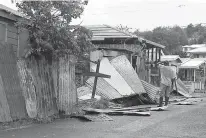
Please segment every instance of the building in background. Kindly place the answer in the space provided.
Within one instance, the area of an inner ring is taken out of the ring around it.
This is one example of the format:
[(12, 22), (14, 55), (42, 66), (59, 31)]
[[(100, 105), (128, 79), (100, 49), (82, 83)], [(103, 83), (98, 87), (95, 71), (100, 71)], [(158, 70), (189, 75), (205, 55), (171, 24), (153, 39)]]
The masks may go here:
[(191, 57), (196, 58), (206, 58), (206, 47), (202, 47), (198, 48), (191, 50), (187, 52)]
[(196, 44), (194, 45), (188, 45), (182, 46), (183, 53), (184, 52), (188, 53), (187, 54), (187, 56), (190, 56), (191, 55), (189, 51), (190, 51), (200, 48), (206, 47), (206, 44)]
[(169, 63), (174, 65), (178, 66), (182, 63), (181, 59), (179, 55), (165, 55), (161, 56), (161, 61), (169, 61)]
[(206, 62), (206, 58), (186, 58), (181, 60), (184, 61), (179, 68), (179, 76), (180, 78), (189, 90), (191, 93), (196, 91), (200, 91), (204, 92), (206, 80)]

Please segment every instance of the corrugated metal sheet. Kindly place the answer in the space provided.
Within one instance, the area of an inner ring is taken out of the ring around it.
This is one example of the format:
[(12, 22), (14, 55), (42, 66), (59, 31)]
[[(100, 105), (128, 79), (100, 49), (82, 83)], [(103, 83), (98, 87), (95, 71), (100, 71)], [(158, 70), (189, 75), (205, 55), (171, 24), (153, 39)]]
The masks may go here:
[(1, 76), (0, 77), (0, 106), (1, 104), (0, 109), (0, 122), (7, 122), (12, 121), (11, 114), (10, 116), (10, 111), (8, 103), (4, 89), (4, 87)]
[(25, 61), (26, 60), (19, 60), (17, 64), (18, 66), (19, 71), (19, 75), (21, 82), (21, 86), (23, 90), (23, 94), (25, 99), (26, 107), (27, 112), (29, 117), (32, 118), (36, 118), (37, 116), (37, 103), (35, 87), (34, 81), (34, 77), (32, 73), (32, 70), (28, 68), (27, 69), (27, 65)]
[(156, 87), (151, 84), (150, 84), (145, 81), (141, 80), (142, 84), (143, 84), (144, 88), (146, 91), (146, 92), (151, 99), (154, 100), (155, 100), (156, 96), (160, 90), (160, 88), (158, 87)]
[(11, 116), (13, 120), (24, 118), (26, 117), (26, 113), (25, 102), (20, 85), (20, 81), (18, 75), (16, 62), (16, 58), (13, 51), (13, 47), (11, 45), (5, 44), (0, 44), (0, 72), (2, 79), (3, 84), (9, 107)]
[(88, 26), (84, 26), (91, 31), (92, 31), (93, 35), (92, 40), (94, 40), (95, 42), (95, 40), (99, 41), (104, 40), (107, 38), (136, 38), (140, 41), (145, 41), (146, 43), (146, 44), (154, 46), (155, 47), (164, 48), (166, 47), (162, 45), (151, 41), (150, 40), (146, 40), (138, 36), (132, 34), (128, 32), (122, 31), (114, 27), (107, 25), (86, 25)]
[(86, 28), (92, 31), (93, 35), (92, 40), (104, 40), (106, 38), (126, 38), (134, 36), (132, 34), (128, 34), (124, 32), (110, 26), (106, 25), (89, 25), (91, 26), (86, 26)]
[(77, 103), (77, 93), (75, 81), (75, 65), (74, 61), (75, 61), (74, 57), (70, 56), (68, 57), (60, 58), (59, 68), (60, 66), (59, 73), (59, 85), (58, 106), (59, 110), (64, 111), (66, 115), (67, 114), (70, 114), (74, 112), (75, 112), (74, 104), (75, 106)]
[[(96, 94), (101, 96), (107, 99), (113, 99), (120, 98), (123, 96), (115, 89), (106, 81), (102, 78), (98, 78), (96, 92)], [(92, 89), (94, 84), (94, 77), (92, 77), (88, 79), (86, 85)]]
[(192, 97), (189, 93), (189, 91), (184, 84), (179, 78), (177, 81), (177, 86), (178, 92), (182, 95), (186, 97)]
[(37, 109), (37, 117), (41, 119), (44, 118), (46, 118), (55, 114), (57, 114), (57, 111), (55, 93), (54, 84), (52, 74), (52, 66), (48, 64), (48, 62), (46, 59), (42, 58), (41, 60), (37, 60), (33, 59), (30, 61), (28, 62), (30, 63), (29, 68), (31, 68), (34, 80), (34, 84), (36, 89)]
[[(124, 79), (111, 64), (107, 58), (103, 58), (100, 63), (100, 67), (99, 72), (104, 74), (111, 75), (111, 78), (102, 78), (106, 81), (113, 87), (123, 96), (127, 96), (136, 94)], [(96, 65), (92, 66), (91, 68), (94, 70), (96, 70)]]
[(137, 95), (138, 94), (146, 93), (146, 92), (137, 74), (130, 63), (126, 56), (122, 55), (124, 56), (119, 56), (110, 61), (113, 66), (117, 71), (124, 79), (127, 83)]

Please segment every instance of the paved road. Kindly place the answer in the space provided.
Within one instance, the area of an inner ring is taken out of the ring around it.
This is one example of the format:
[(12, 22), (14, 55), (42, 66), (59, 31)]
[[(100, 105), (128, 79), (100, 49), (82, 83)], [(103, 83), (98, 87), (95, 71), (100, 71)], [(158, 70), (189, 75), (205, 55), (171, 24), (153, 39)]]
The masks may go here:
[(168, 109), (168, 111), (156, 112), (150, 112), (153, 114), (149, 117), (131, 116), (111, 116), (115, 121), (103, 122), (82, 122), (76, 119), (72, 119), (60, 120), (54, 122), (50, 124), (35, 125), (28, 128), (21, 129), (17, 130), (4, 131), (0, 131), (0, 138), (130, 138), (128, 137), (135, 138), (206, 138), (206, 99), (203, 101), (195, 105), (186, 105), (182, 106), (178, 105), (171, 105)]

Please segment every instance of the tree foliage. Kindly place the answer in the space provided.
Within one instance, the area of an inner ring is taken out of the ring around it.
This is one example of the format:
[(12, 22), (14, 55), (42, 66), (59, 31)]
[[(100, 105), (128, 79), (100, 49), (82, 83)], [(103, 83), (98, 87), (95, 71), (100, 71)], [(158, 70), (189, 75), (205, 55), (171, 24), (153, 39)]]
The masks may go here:
[(29, 30), (29, 35), (30, 49), (31, 47), (30, 53), (34, 52), (38, 53), (40, 51), (46, 51), (47, 53), (60, 52), (64, 52), (77, 55), (81, 55), (90, 51), (93, 46), (89, 40), (92, 36), (91, 32), (85, 28), (78, 25), (70, 25), (72, 19), (79, 18), (83, 11), (86, 3), (81, 1), (24, 1), (16, 3), (18, 10), (26, 17), (17, 23), (17, 27), (25, 28)]
[(180, 46), (196, 44), (201, 44), (206, 43), (206, 27), (200, 24), (196, 25), (189, 24), (186, 28), (182, 28), (178, 26), (168, 27), (158, 27), (152, 30), (153, 31), (149, 31), (139, 32), (137, 29), (134, 33), (145, 38), (146, 39), (159, 43), (166, 46), (165, 50), (163, 51), (167, 54), (178, 54), (183, 57), (187, 56), (186, 55), (186, 54), (182, 52), (182, 47)]

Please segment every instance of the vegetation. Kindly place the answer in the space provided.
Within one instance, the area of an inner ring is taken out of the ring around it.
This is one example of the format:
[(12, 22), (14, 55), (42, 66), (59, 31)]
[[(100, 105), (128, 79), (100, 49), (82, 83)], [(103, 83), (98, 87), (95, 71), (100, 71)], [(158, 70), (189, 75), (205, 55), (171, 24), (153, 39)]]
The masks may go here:
[(17, 23), (17, 27), (25, 28), (29, 30), (29, 47), (30, 47), (25, 56), (26, 57), (33, 54), (40, 55), (44, 54), (45, 55), (49, 54), (60, 53), (73, 54), (78, 56), (83, 55), (89, 52), (93, 47), (89, 40), (92, 36), (91, 32), (85, 28), (79, 25), (70, 25), (72, 20), (80, 17), (84, 9), (84, 7), (88, 2), (78, 1), (27, 1), (17, 2), (16, 6), (17, 6), (19, 11), (26, 17)]
[(134, 33), (145, 38), (146, 39), (159, 43), (166, 46), (165, 51), (163, 51), (167, 54), (178, 54), (182, 57), (184, 57), (187, 55), (181, 51), (181, 46), (188, 45), (197, 44), (201, 44), (206, 43), (206, 27), (201, 24), (196, 25), (190, 24), (185, 28), (182, 28), (178, 26), (168, 27), (158, 27), (156, 28), (151, 31), (147, 31), (141, 32), (138, 30), (137, 29)]

